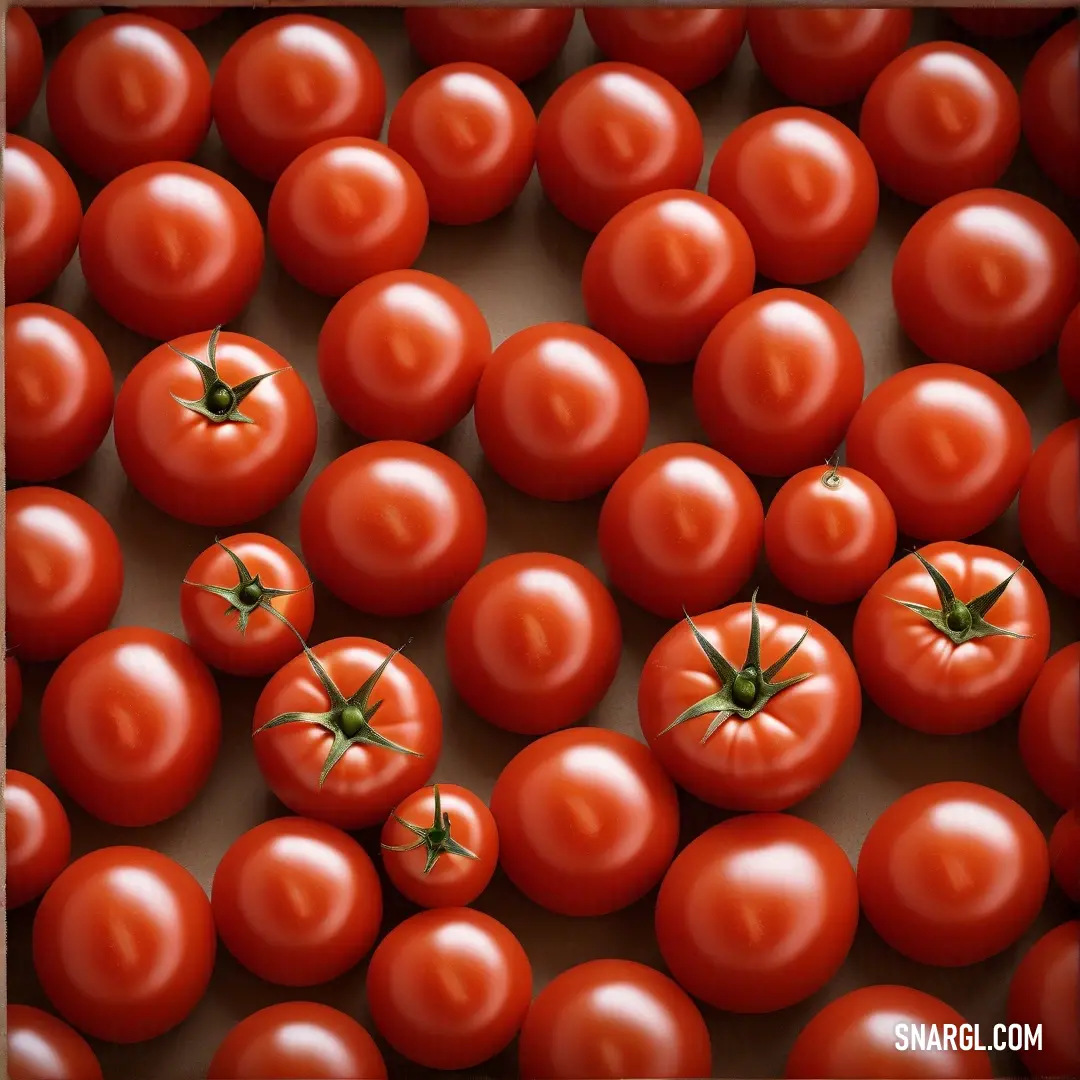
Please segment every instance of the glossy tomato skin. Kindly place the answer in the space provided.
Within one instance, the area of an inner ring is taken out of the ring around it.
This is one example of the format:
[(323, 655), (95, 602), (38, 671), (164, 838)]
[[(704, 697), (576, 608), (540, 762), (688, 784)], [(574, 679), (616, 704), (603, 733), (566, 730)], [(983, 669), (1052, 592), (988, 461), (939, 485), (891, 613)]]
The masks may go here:
[(67, 865), (70, 857), (71, 832), (67, 815), (56, 795), (43, 783), (32, 775), (10, 768), (6, 773), (4, 796), (6, 831), (6, 863), (7, 867), (5, 905), (9, 911), (39, 897)]
[(301, 508), (300, 535), (305, 559), (315, 578), (345, 603), (366, 613), (387, 616), (415, 615), (439, 606), (460, 590), (480, 565), (486, 541), (486, 511), (478, 488), (462, 467), (451, 458), (424, 445), (400, 441), (373, 442), (350, 451), (327, 466), (310, 486)]
[(1066, 391), (1076, 404), (1080, 405), (1080, 304), (1078, 304), (1071, 313), (1064, 326), (1059, 340), (1057, 354), (1059, 373)]
[(1021, 91), (1021, 109), (1024, 136), (1043, 172), (1063, 191), (1074, 198), (1080, 198), (1080, 178), (1072, 164), (1080, 157), (1080, 117), (1073, 106), (1080, 91), (1080, 24), (1073, 18), (1046, 41), (1034, 56), (1024, 76)]
[(30, 15), (23, 8), (13, 7), (6, 11), (6, 125), (8, 129), (18, 127), (27, 117), (36, 100), (41, 87), (44, 69), (44, 55), (40, 35)]
[(1049, 840), (1049, 853), (1053, 878), (1058, 885), (1074, 903), (1080, 903), (1080, 813), (1074, 809), (1066, 812), (1056, 823)]
[(578, 722), (599, 705), (614, 680), (622, 650), (622, 632), (615, 603), (601, 582), (584, 566), (560, 555), (522, 552), (496, 559), (477, 572), (461, 589), (451, 607), (445, 634), (448, 670), (455, 689), (469, 707), (490, 724), (528, 736), (546, 734)]
[(101, 848), (74, 861), (54, 882), (38, 907), (33, 926), (33, 963), (44, 992), (63, 1017), (89, 1036), (111, 1042), (132, 1043), (158, 1037), (184, 1020), (204, 995), (212, 974), (216, 941), (210, 903), (195, 877), (167, 856), (146, 848), (123, 846)]
[(609, 914), (636, 902), (658, 883), (672, 861), (678, 839), (679, 809), (674, 786), (646, 747), (626, 734), (599, 728), (580, 727), (552, 733), (527, 745), (503, 769), (492, 792), (491, 806), (500, 834), (500, 864), (511, 881), (532, 901), (557, 914), (582, 917)]
[(14, 656), (8, 654), (5, 658), (5, 729), (8, 733), (14, 728), (21, 710), (23, 698), (23, 687), (21, 671), (18, 661)]
[(10, 1080), (43, 1080), (46, 1076), (52, 1080), (103, 1080), (102, 1068), (89, 1045), (76, 1031), (61, 1020), (37, 1008), (19, 1004), (8, 1004), (6, 1008), (6, 1063)]
[(1080, 641), (1063, 648), (1048, 659), (1038, 675), (1021, 711), (1019, 734), (1020, 753), (1028, 772), (1045, 795), (1059, 807), (1067, 810), (1080, 806)]
[(708, 1076), (712, 1069), (712, 1049), (708, 1028), (696, 1005), (676, 983), (651, 967), (627, 960), (603, 959), (582, 963), (561, 973), (538, 994), (528, 1011), (518, 1044), (519, 1075), (524, 1080), (617, 1080), (624, 1077), (676, 1078)]
[(953, 22), (974, 35), (992, 38), (1009, 38), (1027, 35), (1047, 25), (1060, 15), (1060, 8), (994, 6), (973, 8), (945, 8), (945, 12)]
[(152, 6), (150, 7), (138, 7), (130, 9), (135, 13), (155, 18), (185, 32), (202, 27), (219, 18), (225, 11), (220, 8), (185, 6)]

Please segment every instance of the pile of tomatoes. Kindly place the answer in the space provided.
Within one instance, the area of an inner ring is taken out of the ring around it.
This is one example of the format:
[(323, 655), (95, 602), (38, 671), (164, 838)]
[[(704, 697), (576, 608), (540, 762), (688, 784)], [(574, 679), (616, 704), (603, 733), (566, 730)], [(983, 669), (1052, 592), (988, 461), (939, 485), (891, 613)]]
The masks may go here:
[[(567, 76), (536, 112), (526, 89), (563, 51), (574, 9), (407, 9), (403, 32), (426, 69), (390, 108), (377, 56), (344, 22), (305, 13), (259, 18), (210, 68), (189, 32), (219, 17), (212, 9), (137, 9), (47, 30), (61, 46), (44, 76), (43, 11), (9, 11), (5, 156), (6, 726), (19, 722), (25, 664), (46, 683), (33, 723), (48, 769), (6, 772), (7, 909), (33, 904), (32, 967), (53, 1013), (18, 1003), (8, 1007), (9, 1067), (14, 1080), (90, 1080), (103, 1074), (91, 1045), (140, 1043), (179, 1029), (209, 992), (218, 948), (275, 991), (272, 1004), (236, 1021), (202, 1072), (212, 1080), (387, 1077), (386, 1061), (471, 1073), (516, 1043), (522, 1079), (709, 1076), (723, 1058), (700, 1009), (769, 1014), (807, 1001), (842, 969), (861, 915), (889, 949), (917, 965), (967, 968), (1016, 947), (1056, 889), (1080, 901), (1080, 641), (1051, 652), (1051, 596), (1080, 597), (1080, 250), (1063, 217), (1034, 199), (999, 186), (1022, 144), (1065, 196), (1080, 198), (1079, 24), (1053, 11), (957, 10), (950, 17), (976, 39), (1035, 35), (1020, 91), (983, 51), (951, 40), (909, 46), (913, 15), (904, 9), (586, 9), (584, 25), (604, 58)], [(579, 282), (586, 320), (532, 324), (495, 342), (486, 314), (459, 284), (413, 267), (434, 230), (479, 226), (509, 212), (535, 169), (548, 203), (589, 239)], [(917, 989), (870, 980), (818, 1010), (789, 1048), (788, 1077), (992, 1076), (984, 1047), (899, 1052), (893, 1026), (965, 1024), (950, 1004)], [(854, 867), (834, 837), (790, 811), (836, 778), (858, 741), (864, 704), (925, 737), (939, 780), (899, 796), (870, 827)], [(612, 916), (655, 892), (655, 966), (613, 957), (570, 966), (534, 995), (532, 962), (518, 935), (477, 906), (498, 868), (525, 904), (568, 919)], [(160, 584), (130, 577), (115, 526), (130, 504), (96, 508), (58, 484), (93, 462), (109, 430), (132, 496), (159, 512), (145, 546), (191, 543), (187, 573), (167, 584), (185, 639), (152, 625), (113, 625), (124, 591)], [(1041, 1026), (1041, 1043), (1020, 1055), (1036, 1076), (1080, 1073), (1080, 920), (1060, 923), (1017, 959), (1001, 1021)], [(920, 359), (866, 391), (861, 341), (842, 313), (811, 289), (857, 267), (886, 198), (918, 207), (891, 268), (898, 327)], [(289, 811), (242, 832), (228, 819), (198, 825), (229, 840), (206, 891), (190, 870), (138, 837), (173, 818), (185, 829), (237, 724), (264, 789)], [(949, 776), (955, 738), (988, 729), (1020, 711), (1015, 756), (1062, 815), (1048, 842), (1030, 812), (1002, 791)], [(309, 379), (277, 349), (232, 327), (275, 273), (327, 302)], [(788, 100), (727, 131), (709, 164), (696, 111), (746, 40), (763, 78)], [(89, 304), (153, 346), (122, 372), (77, 315), (42, 301), (77, 252)], [(521, 510), (510, 554), (489, 559), (488, 507), (473, 474), (437, 445), (470, 414), (494, 490)], [(579, 558), (533, 550), (538, 522), (579, 500), (599, 511), (591, 532), (604, 578)], [(1056, 350), (1057, 426), (1035, 447), (1018, 372)], [(701, 426), (647, 450), (656, 384), (684, 392)], [(492, 735), (458, 751), (498, 772), (488, 798), (437, 773), (444, 743)], [(630, 664), (641, 737), (586, 723)], [(366, 964), (366, 1027), (308, 993)], [(233, 166), (263, 185), (264, 213), (221, 173), (193, 163), (213, 123)], [(72, 857), (70, 815), (104, 822), (119, 842)], [(1024, 562), (984, 541), (1016, 499)], [(447, 680), (435, 675), (407, 634), (438, 624)], [(55, 154), (19, 133), (42, 88)], [(316, 639), (316, 601), (370, 633)], [(352, 444), (306, 480), (335, 415)], [(298, 504), (298, 551), (266, 530), (279, 507)], [(623, 647), (626, 620), (652, 620), (648, 655)], [(258, 679), (252, 715), (235, 715), (230, 685)], [(688, 837), (687, 806), (705, 804), (724, 819)], [(443, 723), (450, 696), (479, 724)], [(656, 368), (682, 366), (685, 382), (657, 382)], [(393, 890), (410, 914), (384, 920)]]

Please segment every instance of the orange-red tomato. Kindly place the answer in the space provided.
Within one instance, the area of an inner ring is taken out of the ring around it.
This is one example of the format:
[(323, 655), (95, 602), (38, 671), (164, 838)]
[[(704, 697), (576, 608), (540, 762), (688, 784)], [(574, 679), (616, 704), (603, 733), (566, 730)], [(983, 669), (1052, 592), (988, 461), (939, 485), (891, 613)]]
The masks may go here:
[(37, 1008), (9, 1003), (6, 1008), (6, 1063), (10, 1080), (100, 1080), (104, 1080), (101, 1067), (88, 1043), (75, 1030), (59, 1019)]
[[(33, 19), (23, 8), (11, 7), (6, 14), (6, 32), (5, 45), (6, 127), (10, 129), (19, 126), (27, 117), (36, 100), (41, 87), (44, 70), (44, 55), (41, 39)], [(7, 161), (5, 154), (5, 178), (6, 182)]]
[(1061, 808), (1066, 810), (1080, 806), (1080, 641), (1058, 651), (1047, 660), (1035, 681), (1021, 711), (1019, 734), (1020, 753), (1028, 772), (1045, 795)]
[(70, 858), (71, 832), (67, 815), (57, 796), (40, 780), (24, 772), (10, 769), (6, 772), (4, 790), (4, 806), (6, 826), (6, 881), (5, 904), (7, 911), (16, 908), (40, 896), (63, 870)]
[(1051, 834), (1049, 848), (1052, 875), (1056, 883), (1074, 903), (1080, 903), (1080, 812), (1074, 809), (1066, 812), (1057, 822)]
[(1080, 304), (1078, 304), (1067, 319), (1062, 331), (1057, 350), (1058, 369), (1066, 391), (1075, 402), (1080, 406)]
[(965, 7), (944, 9), (953, 22), (975, 35), (993, 38), (1008, 38), (1026, 35), (1042, 28), (1060, 16), (1061, 8), (993, 6), (989, 7)]
[(8, 654), (5, 658), (5, 729), (8, 733), (15, 727), (22, 706), (23, 696), (23, 688), (21, 671), (17, 658)]
[(178, 29), (185, 31), (196, 29), (208, 24), (223, 15), (227, 9), (223, 8), (186, 6), (151, 6), (131, 8), (132, 12), (161, 20)]
[(1048, 39), (1034, 56), (1024, 76), (1021, 92), (1021, 110), (1024, 136), (1043, 172), (1068, 195), (1080, 199), (1080, 171), (1073, 166), (1080, 157), (1080, 111), (1075, 106), (1080, 89), (1080, 23), (1074, 18)]

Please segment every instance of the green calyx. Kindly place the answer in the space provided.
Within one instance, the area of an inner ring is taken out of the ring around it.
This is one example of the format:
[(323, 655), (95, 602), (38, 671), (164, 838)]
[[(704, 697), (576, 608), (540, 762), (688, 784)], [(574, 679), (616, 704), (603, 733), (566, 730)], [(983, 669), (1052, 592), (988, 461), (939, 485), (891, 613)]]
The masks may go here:
[(442, 855), (455, 855), (474, 860), (479, 859), (477, 855), (452, 838), (450, 817), (441, 810), (441, 798), (438, 785), (433, 787), (434, 797), (434, 812), (432, 825), (426, 827), (417, 825), (407, 821), (394, 813), (392, 818), (417, 837), (415, 842), (405, 845), (391, 845), (383, 843), (381, 847), (386, 851), (405, 852), (425, 848), (426, 858), (423, 874), (429, 874)]

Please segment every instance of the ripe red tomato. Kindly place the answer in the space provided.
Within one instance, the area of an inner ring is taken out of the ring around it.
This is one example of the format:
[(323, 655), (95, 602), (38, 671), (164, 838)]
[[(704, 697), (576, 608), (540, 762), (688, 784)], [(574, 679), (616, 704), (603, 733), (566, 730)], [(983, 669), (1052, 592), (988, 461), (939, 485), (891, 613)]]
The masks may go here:
[(682, 620), (659, 641), (646, 659), (638, 691), (638, 716), (643, 734), (666, 771), (679, 785), (705, 802), (730, 810), (776, 811), (793, 806), (823, 784), (845, 760), (855, 741), (861, 720), (861, 698), (857, 674), (841, 643), (823, 625), (753, 600)]
[(442, 713), (434, 691), (424, 674), (408, 659), (377, 641), (354, 636), (327, 641), (286, 664), (270, 679), (258, 699), (252, 724), (255, 758), (271, 791), (293, 812), (349, 830), (380, 824), (404, 797), (426, 783), (435, 769), (442, 746)]
[[(23, 690), (21, 670), (17, 658), (8, 654), (5, 658), (5, 729), (8, 733), (15, 727), (22, 706), (23, 696)], [(10, 853), (10, 838), (8, 844)]]
[(649, 405), (645, 384), (636, 367), (621, 349), (593, 330), (572, 324), (555, 322), (536, 325), (512, 334), (495, 350), (481, 377), (473, 410), (478, 440), (491, 467), (506, 483), (535, 498), (567, 502), (593, 495), (608, 487), (642, 451), (648, 429)]
[(578, 722), (599, 705), (615, 678), (622, 650), (622, 632), (615, 603), (601, 582), (585, 566), (559, 555), (526, 552), (497, 559), (479, 570), (463, 587), (452, 604), (445, 631), (447, 663), (453, 687), (468, 706), (484, 720), (503, 729), (527, 735), (546, 734)]
[(1048, 659), (1040, 671), (1022, 708), (1019, 729), (1019, 750), (1028, 772), (1045, 795), (1061, 808), (1068, 810), (1080, 805), (1080, 641), (1060, 650)]
[(7, 911), (16, 908), (40, 896), (67, 865), (70, 857), (71, 833), (67, 815), (59, 800), (50, 788), (32, 775), (9, 768), (6, 773), (4, 792), (7, 870), (5, 902)]
[(25, 487), (6, 492), (5, 552), (6, 566), (6, 642), (25, 662), (60, 660), (82, 642), (108, 627), (119, 605), (124, 577), (121, 550), (116, 535), (104, 517), (88, 503), (64, 491), (45, 487)]
[(92, 202), (86, 214), (79, 242), (80, 262), (88, 288), (105, 311), (131, 331), (159, 340), (167, 340), (233, 321), (256, 292), (265, 258), (262, 225), (245, 196), (221, 176), (195, 165), (176, 161), (146, 164), (127, 171), (109, 183)]
[(945, 12), (953, 22), (973, 34), (992, 38), (1008, 38), (1026, 35), (1042, 28), (1059, 17), (1062, 9), (1058, 8), (993, 6), (973, 8), (944, 8)]
[(314, 618), (312, 583), (301, 561), (289, 548), (271, 536), (258, 533), (242, 533), (220, 540), (203, 551), (189, 567), (180, 591), (180, 613), (191, 647), (205, 663), (227, 674), (243, 676), (267, 676), (301, 652), (301, 639), (308, 639)]
[(765, 111), (741, 123), (723, 142), (713, 162), (708, 181), (708, 193), (735, 213), (747, 230), (755, 252), (758, 273), (783, 284), (803, 285), (831, 278), (855, 262), (873, 232), (878, 210), (878, 179), (868, 151), (849, 128), (823, 112), (798, 106)]
[(820, 827), (786, 814), (750, 814), (730, 819), (698, 836), (677, 856), (660, 887), (654, 923), (660, 950), (671, 973), (685, 990), (717, 1008), (739, 1013), (766, 1013), (791, 1006), (821, 989), (841, 967), (853, 941), (859, 914), (855, 874), (841, 848)]
[(492, 792), (491, 807), (500, 835), (500, 865), (512, 882), (533, 902), (560, 915), (595, 916), (618, 911), (639, 900), (661, 880), (675, 853), (679, 830), (679, 807), (675, 788), (646, 747), (626, 734), (601, 728), (577, 727), (547, 735), (525, 746), (503, 769)]
[(960, 192), (996, 185), (1012, 160), (1020, 139), (1020, 99), (1006, 73), (984, 54), (961, 44), (937, 41), (916, 46), (897, 57), (876, 77), (863, 102), (858, 131), (874, 162), (881, 182), (903, 198), (928, 206)]
[(10, 1080), (86, 1080), (104, 1080), (101, 1067), (88, 1043), (72, 1028), (57, 1018), (39, 1009), (27, 1005), (8, 1004), (6, 1008), (6, 1063)]
[(1051, 36), (1036, 53), (1024, 76), (1021, 92), (1021, 109), (1024, 136), (1043, 172), (1063, 191), (1074, 198), (1080, 198), (1080, 177), (1073, 165), (1080, 157), (1080, 114), (1074, 106), (1080, 91), (1080, 23), (1073, 18)]
[[(10, 129), (21, 125), (28, 115), (36, 100), (41, 87), (44, 69), (44, 55), (41, 39), (36, 26), (30, 15), (23, 8), (13, 7), (6, 12), (6, 50), (6, 127)], [(5, 155), (5, 175), (8, 162)]]
[(313, 575), (334, 595), (359, 611), (382, 616), (412, 616), (439, 606), (456, 594), (481, 564), (486, 541), (487, 519), (482, 496), (469, 475), (454, 459), (421, 444), (386, 440), (361, 446), (336, 459), (321, 472), (309, 488), (301, 509), (300, 532), (303, 552)]
[(187, 334), (153, 350), (135, 366), (122, 384), (116, 403), (114, 437), (120, 462), (132, 486), (161, 511), (192, 524), (226, 526), (247, 522), (269, 512), (289, 496), (303, 478), (314, 456), (318, 425), (312, 398), (298, 374), (278, 352), (248, 335), (216, 331)]
[(373, 1022), (386, 1041), (408, 1060), (425, 1067), (446, 1070), (470, 1070), (506, 1048), (517, 1034), (529, 1006), (532, 993), (532, 970), (526, 953), (511, 931), (491, 917), (469, 908), (443, 908), (415, 914), (391, 930), (374, 951), (367, 972), (367, 996)]
[(559, 974), (534, 999), (522, 1028), (518, 1046), (519, 1074), (522, 1080), (579, 1080), (584, 1077), (606, 1080), (628, 1077), (672, 1078), (708, 1076), (712, 1070), (712, 1051), (709, 1031), (696, 1005), (677, 984), (653, 968), (627, 960), (603, 959), (582, 963)]
[(1080, 813), (1074, 809), (1066, 812), (1057, 822), (1052, 832), (1049, 843), (1049, 852), (1053, 879), (1074, 903), (1080, 903)]
[(189, 31), (206, 25), (223, 15), (226, 9), (222, 8), (186, 6), (152, 6), (131, 8), (132, 12), (158, 19), (180, 30)]
[(536, 160), (539, 178), (549, 200), (561, 214), (582, 229), (597, 233), (619, 210), (645, 195), (670, 189), (695, 188), (701, 169), (704, 151), (701, 124), (687, 100), (665, 78), (637, 65), (609, 62), (592, 65), (573, 74), (556, 89), (542, 109), (537, 125)]
[(924, 364), (902, 370), (878, 385), (862, 402), (846, 433), (847, 464), (871, 477), (882, 489), (894, 509), (900, 533), (922, 540), (967, 538), (993, 523), (1013, 502), (1031, 458), (1031, 429), (1021, 406), (1000, 384), (980, 372), (950, 364)]
[(1064, 326), (1058, 343), (1057, 356), (1059, 372), (1066, 391), (1076, 404), (1080, 404), (1080, 304), (1078, 304), (1071, 313)]
[(663, 191), (642, 197), (619, 211), (600, 231), (590, 248), (583, 267), (582, 290), (589, 323), (639, 361), (669, 364), (693, 361), (715, 324), (753, 291), (755, 268), (754, 253), (745, 229), (728, 209), (706, 195), (692, 191)]

